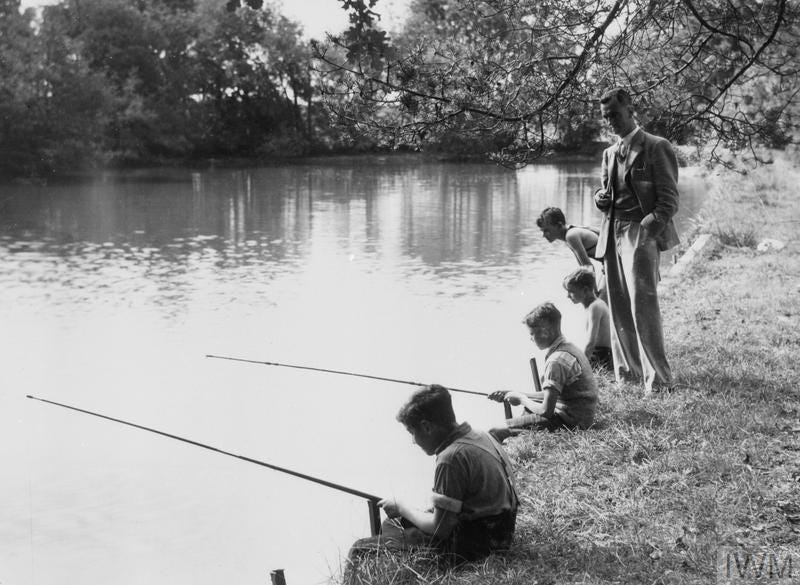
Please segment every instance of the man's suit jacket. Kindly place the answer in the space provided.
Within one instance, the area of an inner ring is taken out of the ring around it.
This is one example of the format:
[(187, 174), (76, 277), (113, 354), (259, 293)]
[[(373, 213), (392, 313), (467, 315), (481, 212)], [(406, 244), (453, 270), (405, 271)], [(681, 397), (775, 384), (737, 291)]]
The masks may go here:
[[(641, 129), (633, 136), (627, 158), (624, 162), (624, 180), (637, 198), (645, 216), (641, 223), (642, 227), (653, 233), (661, 252), (679, 244), (679, 238), (672, 219), (678, 209), (679, 194), (677, 189), (678, 173), (677, 159), (668, 140), (645, 132)], [(611, 219), (614, 198), (613, 177), (617, 164), (621, 164), (617, 158), (618, 143), (604, 150), (602, 164), (602, 188), (611, 198), (611, 206), (604, 214), (594, 257), (600, 258), (604, 257), (608, 239), (611, 235), (612, 225)]]

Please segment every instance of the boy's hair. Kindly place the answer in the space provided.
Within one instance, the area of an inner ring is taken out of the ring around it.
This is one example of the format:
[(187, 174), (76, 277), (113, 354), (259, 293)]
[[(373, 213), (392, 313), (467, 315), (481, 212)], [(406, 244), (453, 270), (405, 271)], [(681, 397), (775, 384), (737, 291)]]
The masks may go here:
[(632, 106), (632, 99), (630, 93), (625, 89), (621, 87), (615, 87), (608, 90), (601, 95), (600, 100), (600, 104), (606, 104), (615, 99), (621, 106)]
[(418, 428), (421, 422), (425, 420), (438, 426), (445, 427), (456, 424), (456, 419), (452, 404), (451, 396), (448, 389), (438, 384), (431, 384), (420, 389), (413, 393), (406, 404), (401, 408), (396, 417), (399, 422), (410, 428)]
[(543, 210), (538, 218), (537, 217), (536, 223), (539, 228), (543, 227), (546, 224), (555, 225), (562, 224), (566, 224), (566, 219), (561, 209), (556, 207), (548, 207)]
[(594, 291), (596, 285), (594, 272), (590, 269), (585, 267), (579, 267), (564, 278), (563, 283), (564, 288), (567, 290), (578, 288), (587, 288)]
[(546, 302), (537, 306), (525, 316), (523, 323), (530, 328), (546, 324), (560, 329), (561, 323), (561, 313), (552, 302)]

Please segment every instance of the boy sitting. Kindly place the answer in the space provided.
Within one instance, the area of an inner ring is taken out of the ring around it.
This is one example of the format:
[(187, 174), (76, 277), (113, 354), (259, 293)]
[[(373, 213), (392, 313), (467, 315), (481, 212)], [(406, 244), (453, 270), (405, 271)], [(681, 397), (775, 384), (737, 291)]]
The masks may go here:
[(449, 390), (435, 383), (416, 391), (397, 415), (397, 420), (404, 425), (417, 445), (428, 455), (436, 455), (436, 465), (432, 495), (433, 509), (419, 510), (393, 498), (382, 499), (378, 504), (389, 517), (382, 523), (380, 535), (358, 540), (350, 550), (351, 571), (357, 571), (362, 560), (383, 550), (394, 551), (420, 549), (432, 551), (446, 560), (455, 563), (482, 559), (493, 552), (508, 549), (514, 532), (518, 501), (511, 477), (511, 464), (502, 448), (488, 433), (474, 430), (466, 423), (457, 424)]
[(584, 352), (593, 368), (599, 368), (609, 371), (613, 371), (613, 364), (611, 344), (610, 316), (608, 307), (605, 302), (596, 296), (594, 274), (586, 268), (581, 267), (572, 272), (564, 279), (563, 284), (569, 299), (574, 303), (584, 305), (586, 316), (586, 326), (587, 338), (584, 348)]
[(540, 350), (546, 350), (541, 392), (525, 393), (510, 391), (496, 391), (487, 398), (500, 402), (505, 401), (512, 405), (523, 405), (525, 413), (520, 416), (507, 419), (504, 427), (493, 428), (490, 433), (500, 442), (523, 429), (540, 430), (554, 430), (559, 428), (584, 429), (592, 426), (598, 398), (598, 388), (593, 372), (584, 352), (564, 338), (561, 332), (561, 314), (552, 303), (547, 302), (536, 307), (524, 319), (533, 341)]

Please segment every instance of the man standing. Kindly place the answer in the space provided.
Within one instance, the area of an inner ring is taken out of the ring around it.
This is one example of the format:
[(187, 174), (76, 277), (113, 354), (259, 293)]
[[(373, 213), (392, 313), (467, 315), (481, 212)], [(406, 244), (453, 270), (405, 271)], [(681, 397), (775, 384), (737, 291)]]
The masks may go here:
[(595, 205), (605, 213), (594, 257), (604, 259), (608, 297), (612, 326), (612, 352), (617, 380), (643, 381), (647, 392), (670, 389), (674, 381), (665, 353), (661, 317), (657, 294), (660, 252), (675, 246), (679, 241), (672, 219), (678, 208), (678, 167), (676, 157), (668, 140), (644, 132), (634, 121), (631, 95), (623, 88), (614, 88), (603, 94), (600, 100), (601, 115), (620, 140), (604, 151), (602, 163), (602, 188), (595, 193)]

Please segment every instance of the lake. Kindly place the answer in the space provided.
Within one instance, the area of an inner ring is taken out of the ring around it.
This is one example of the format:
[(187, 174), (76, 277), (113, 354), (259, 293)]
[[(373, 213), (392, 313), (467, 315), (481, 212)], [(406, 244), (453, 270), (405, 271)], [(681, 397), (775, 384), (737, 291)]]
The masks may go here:
[[(28, 394), (121, 419), (377, 495), (406, 497), (424, 506), (434, 466), (393, 418), (414, 385), (207, 358), (207, 354), (335, 369), (484, 392), (531, 387), (528, 357), (537, 355), (520, 320), (536, 303), (552, 299), (562, 311), (566, 335), (580, 339), (583, 311), (568, 301), (560, 281), (576, 264), (564, 243), (547, 244), (534, 222), (544, 206), (560, 206), (571, 223), (600, 224), (592, 200), (599, 164), (536, 165), (517, 171), (482, 164), (442, 163), (414, 156), (312, 159), (301, 164), (248, 169), (163, 169), (106, 173), (80, 184), (3, 186), (0, 192), (0, 320), (3, 363), (0, 393), (0, 455), (3, 461), (0, 583), (12, 585), (264, 584), (271, 570), (284, 568), (289, 585), (324, 583), (336, 574), (352, 540), (369, 534), (365, 500), (237, 459), (117, 423), (26, 398)], [(503, 420), (502, 406), (479, 396), (454, 394), (457, 417), (485, 429)], [(683, 173), (680, 224), (690, 222), (704, 192), (699, 178)]]

